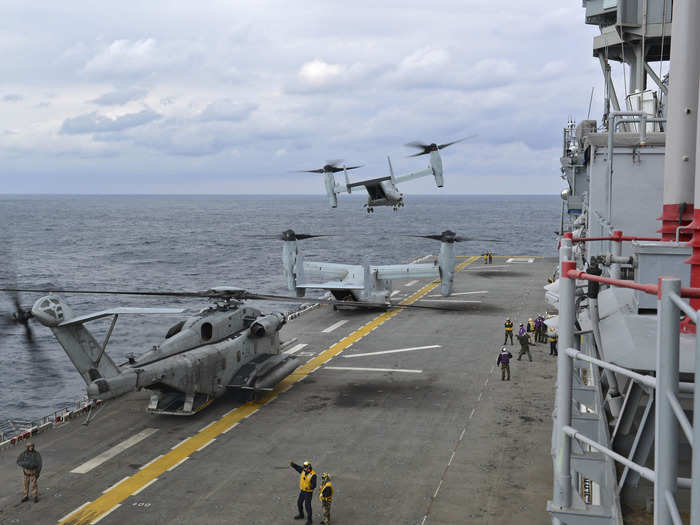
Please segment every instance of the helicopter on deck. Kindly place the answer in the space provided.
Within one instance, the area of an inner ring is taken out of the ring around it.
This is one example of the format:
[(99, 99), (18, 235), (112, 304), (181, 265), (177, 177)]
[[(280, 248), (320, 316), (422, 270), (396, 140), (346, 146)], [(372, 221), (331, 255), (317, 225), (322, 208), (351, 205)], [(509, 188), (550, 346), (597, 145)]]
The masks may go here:
[[(12, 294), (16, 312), (7, 317), (11, 323), (24, 325), (26, 340), (34, 345), (30, 321), (36, 320), (50, 329), (85, 382), (88, 399), (109, 400), (135, 390), (146, 389), (151, 392), (147, 411), (156, 414), (188, 416), (196, 414), (229, 390), (260, 391), (271, 390), (301, 364), (297, 358), (284, 352), (287, 345), (280, 340), (280, 331), (288, 319), (283, 312), (266, 313), (244, 302), (250, 300), (324, 303), (347, 306), (366, 307), (366, 303), (257, 294), (235, 287), (222, 286), (202, 291), (47, 290), (4, 288), (0, 290)], [(127, 314), (182, 314), (186, 310), (179, 308), (155, 308), (117, 307), (83, 315), (75, 315), (70, 306), (59, 294), (97, 294), (208, 299), (214, 303), (172, 326), (160, 343), (138, 356), (130, 355), (125, 363), (117, 365), (107, 352), (106, 348), (119, 316)], [(103, 341), (99, 341), (85, 325), (91, 321), (111, 316), (112, 321)], [(21, 308), (19, 292), (47, 294), (36, 300), (30, 310)]]

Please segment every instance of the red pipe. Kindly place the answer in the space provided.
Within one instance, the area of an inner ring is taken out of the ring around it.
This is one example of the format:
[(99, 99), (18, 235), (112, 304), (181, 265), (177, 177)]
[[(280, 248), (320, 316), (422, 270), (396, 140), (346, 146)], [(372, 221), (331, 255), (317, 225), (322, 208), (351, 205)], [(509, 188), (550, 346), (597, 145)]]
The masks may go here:
[[(626, 288), (635, 289), (653, 295), (658, 295), (659, 286), (654, 284), (644, 284), (631, 281), (621, 280), (605, 277), (589, 274), (579, 270), (569, 270), (564, 273), (566, 277), (574, 279), (580, 279), (599, 282)], [(681, 287), (681, 297), (692, 298), (700, 298), (700, 288), (686, 287)]]
[(625, 235), (612, 235), (614, 236), (602, 237), (584, 237), (572, 238), (573, 242), (601, 241), (607, 240), (620, 242), (621, 241), (666, 241), (666, 239), (651, 237), (623, 236)]

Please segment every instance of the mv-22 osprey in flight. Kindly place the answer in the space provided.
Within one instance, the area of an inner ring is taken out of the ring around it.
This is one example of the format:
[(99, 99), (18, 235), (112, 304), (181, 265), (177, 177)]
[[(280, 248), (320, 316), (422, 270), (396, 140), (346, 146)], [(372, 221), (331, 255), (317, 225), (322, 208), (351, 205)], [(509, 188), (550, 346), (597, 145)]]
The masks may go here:
[[(331, 207), (336, 208), (338, 203), (337, 197), (339, 193), (346, 192), (350, 194), (353, 188), (364, 187), (368, 195), (368, 200), (365, 206), (368, 213), (374, 212), (374, 206), (392, 206), (395, 211), (399, 208), (404, 206), (404, 194), (400, 192), (397, 186), (398, 183), (432, 175), (435, 179), (437, 187), (441, 188), (444, 184), (442, 159), (438, 151), (454, 144), (472, 138), (477, 135), (474, 135), (444, 144), (411, 142), (405, 146), (421, 149), (418, 153), (413, 154), (408, 157), (415, 157), (430, 154), (430, 165), (425, 169), (403, 175), (395, 176), (390, 158), (387, 156), (389, 167), (390, 176), (364, 180), (350, 183), (347, 171), (362, 167), (361, 165), (353, 166), (339, 166), (341, 160), (328, 161), (322, 168), (311, 170), (299, 170), (298, 173), (316, 173), (323, 174), (325, 187)], [(343, 171), (345, 178), (345, 184), (340, 184), (336, 182), (334, 174)]]

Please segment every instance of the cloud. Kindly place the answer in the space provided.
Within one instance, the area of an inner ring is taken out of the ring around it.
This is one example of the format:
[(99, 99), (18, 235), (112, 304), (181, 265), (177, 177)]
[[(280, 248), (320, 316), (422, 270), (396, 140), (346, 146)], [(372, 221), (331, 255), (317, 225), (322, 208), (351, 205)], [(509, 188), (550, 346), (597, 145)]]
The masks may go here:
[(9, 102), (16, 102), (20, 101), (24, 99), (23, 95), (19, 94), (7, 94), (2, 97), (3, 102), (4, 101)]
[(336, 78), (343, 73), (344, 67), (338, 64), (330, 64), (318, 59), (304, 63), (299, 70), (298, 75), (303, 82), (312, 86), (319, 86), (333, 82)]
[(199, 120), (204, 121), (225, 121), (236, 122), (246, 120), (258, 106), (251, 103), (242, 103), (234, 102), (229, 99), (220, 99), (209, 104), (199, 115)]
[(121, 91), (114, 91), (106, 93), (90, 101), (95, 104), (105, 106), (110, 105), (123, 105), (130, 101), (142, 99), (147, 94), (147, 90), (143, 89), (132, 88)]
[(100, 133), (121, 131), (148, 123), (160, 118), (161, 115), (149, 109), (145, 109), (139, 112), (126, 114), (112, 118), (94, 112), (66, 119), (61, 126), (60, 132), (64, 134), (81, 134)]

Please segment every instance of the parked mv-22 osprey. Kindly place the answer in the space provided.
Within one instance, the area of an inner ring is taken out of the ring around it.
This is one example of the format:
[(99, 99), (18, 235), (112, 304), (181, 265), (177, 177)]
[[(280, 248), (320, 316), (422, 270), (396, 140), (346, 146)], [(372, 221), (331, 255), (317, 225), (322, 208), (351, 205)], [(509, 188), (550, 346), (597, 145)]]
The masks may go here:
[(303, 297), (308, 289), (323, 289), (329, 291), (336, 300), (341, 302), (334, 306), (355, 305), (362, 302), (365, 306), (391, 307), (392, 281), (396, 279), (415, 278), (439, 278), (441, 282), (441, 294), (446, 297), (451, 294), (456, 261), (455, 242), (478, 240), (456, 235), (454, 231), (447, 230), (435, 235), (410, 235), (416, 237), (437, 240), (441, 243), (440, 250), (437, 260), (429, 263), (420, 263), (384, 265), (359, 265), (309, 261), (305, 260), (297, 245), (297, 240), (315, 237), (317, 235), (297, 234), (292, 230), (287, 230), (277, 237), (284, 241), (283, 250), (283, 269), (289, 290), (296, 293), (297, 297)]

